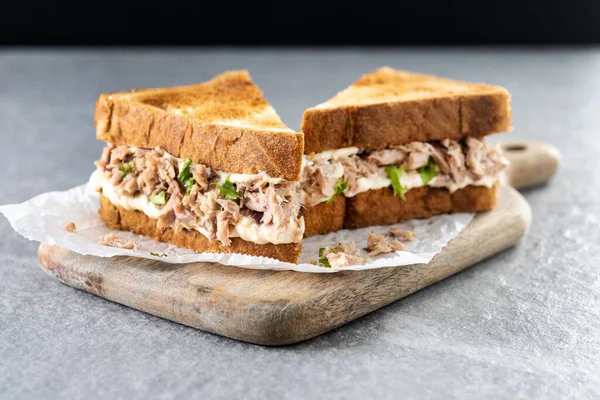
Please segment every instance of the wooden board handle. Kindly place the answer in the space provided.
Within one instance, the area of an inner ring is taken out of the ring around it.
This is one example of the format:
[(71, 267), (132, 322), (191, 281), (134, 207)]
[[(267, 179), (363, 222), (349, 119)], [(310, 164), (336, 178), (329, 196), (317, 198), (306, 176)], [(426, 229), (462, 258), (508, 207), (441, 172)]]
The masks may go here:
[(561, 155), (557, 148), (549, 144), (531, 140), (517, 140), (503, 141), (499, 142), (500, 147), (511, 164), (502, 176), (504, 182), (518, 189), (526, 188), (547, 182), (551, 178), (555, 175), (560, 165), (561, 159)]

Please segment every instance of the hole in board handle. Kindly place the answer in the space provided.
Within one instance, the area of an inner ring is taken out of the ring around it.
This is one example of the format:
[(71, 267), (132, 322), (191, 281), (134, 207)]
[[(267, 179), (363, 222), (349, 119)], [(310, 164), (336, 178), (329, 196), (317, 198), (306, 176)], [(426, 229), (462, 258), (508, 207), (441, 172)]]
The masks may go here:
[(506, 145), (504, 148), (505, 151), (510, 152), (522, 152), (526, 150), (528, 146), (524, 145), (515, 144), (513, 145)]

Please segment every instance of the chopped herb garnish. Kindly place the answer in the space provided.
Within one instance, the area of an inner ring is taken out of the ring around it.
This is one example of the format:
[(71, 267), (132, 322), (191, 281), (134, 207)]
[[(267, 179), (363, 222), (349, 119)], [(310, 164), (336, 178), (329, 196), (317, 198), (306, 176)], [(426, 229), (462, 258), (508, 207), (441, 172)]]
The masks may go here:
[(429, 160), (428, 164), (422, 167), (418, 168), (418, 171), (420, 175), (422, 181), (424, 185), (427, 185), (432, 179), (436, 177), (437, 173), (436, 167), (434, 163), (430, 160)]
[(185, 195), (189, 195), (193, 186), (195, 182), (194, 178), (192, 177), (189, 178), (182, 183), (185, 189)]
[(155, 194), (152, 194), (148, 196), (148, 197), (150, 201), (151, 202), (156, 205), (165, 205), (166, 203), (166, 192), (165, 190), (161, 190), (161, 191)]
[(224, 197), (225, 199), (230, 200), (235, 200), (240, 198), (241, 197), (239, 193), (237, 192), (237, 188), (235, 184), (230, 182), (228, 177), (227, 177), (223, 185), (217, 184), (216, 185), (216, 186)]
[(120, 163), (119, 169), (122, 173), (123, 171), (123, 179), (133, 170), (133, 166), (132, 163), (128, 163), (126, 168), (123, 162)]
[(181, 168), (177, 179), (184, 188), (185, 190), (185, 195), (189, 195), (195, 181), (191, 174), (190, 170), (190, 166), (192, 162), (191, 158), (186, 158)]
[(180, 183), (188, 179), (191, 175), (190, 170), (190, 166), (192, 161), (190, 158), (186, 158), (181, 168), (177, 179)]
[(150, 252), (150, 255), (157, 257), (167, 257), (167, 254), (163, 253), (158, 253)]
[(348, 184), (348, 180), (344, 180), (343, 177), (340, 177), (334, 186), (334, 194), (327, 200), (327, 204), (328, 203), (332, 202), (335, 198), (338, 195), (343, 193), (346, 189)]
[[(327, 268), (331, 268), (331, 266), (327, 258), (323, 255), (325, 248), (320, 248), (319, 251), (318, 256), (319, 254), (319, 263), (323, 265), (323, 267)], [(335, 254), (336, 253), (338, 253), (338, 250), (332, 249), (330, 249), (331, 252)]]
[(400, 180), (401, 177), (406, 168), (405, 166), (399, 167), (392, 166), (388, 166), (386, 169), (387, 175), (391, 182), (394, 194), (404, 200), (405, 198), (405, 188), (401, 185)]

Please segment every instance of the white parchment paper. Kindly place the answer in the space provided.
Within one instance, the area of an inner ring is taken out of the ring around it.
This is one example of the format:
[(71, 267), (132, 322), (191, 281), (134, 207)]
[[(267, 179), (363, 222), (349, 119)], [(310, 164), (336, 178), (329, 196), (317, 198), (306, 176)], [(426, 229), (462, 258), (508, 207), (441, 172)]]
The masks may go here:
[[(304, 272), (329, 273), (344, 270), (358, 270), (414, 264), (427, 263), (452, 239), (458, 235), (470, 222), (475, 214), (469, 213), (435, 216), (428, 219), (414, 220), (394, 225), (406, 230), (416, 231), (416, 241), (406, 243), (407, 250), (374, 257), (364, 264), (339, 268), (326, 268), (309, 263), (318, 260), (319, 248), (334, 244), (336, 240), (346, 243), (354, 241), (359, 248), (365, 249), (368, 232), (373, 231), (386, 236), (390, 226), (379, 226), (353, 230), (343, 230), (329, 234), (309, 237), (303, 241), (303, 251), (297, 264), (281, 262), (271, 258), (232, 254), (198, 253), (165, 243), (160, 243), (146, 237), (128, 232), (116, 231), (123, 240), (134, 240), (137, 246), (136, 250), (130, 250), (99, 245), (98, 238), (111, 232), (98, 215), (99, 203), (99, 195), (85, 183), (66, 191), (44, 193), (22, 203), (0, 206), (0, 211), (9, 221), (17, 233), (30, 240), (60, 246), (81, 254), (103, 257), (122, 256), (130, 256), (158, 260), (168, 263), (212, 262), (252, 269), (292, 270)], [(67, 221), (75, 222), (77, 230), (74, 234), (64, 230), (63, 224)], [(158, 258), (150, 253), (167, 254)], [(367, 256), (364, 250), (362, 255)]]

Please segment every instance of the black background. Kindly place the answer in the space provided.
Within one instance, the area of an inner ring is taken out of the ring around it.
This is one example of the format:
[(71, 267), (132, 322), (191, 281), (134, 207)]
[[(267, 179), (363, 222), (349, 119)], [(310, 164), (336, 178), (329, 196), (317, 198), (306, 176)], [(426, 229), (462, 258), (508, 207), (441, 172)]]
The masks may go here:
[(307, 1), (248, 2), (216, 1), (205, 2), (200, 0), (195, 2), (81, 2), (77, 3), (57, 2), (3, 2), (0, 20), (0, 44), (9, 45), (306, 45), (528, 45), (600, 44), (600, 0), (544, 1), (523, 0), (415, 1), (380, 2), (376, 1), (347, 2)]

